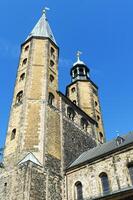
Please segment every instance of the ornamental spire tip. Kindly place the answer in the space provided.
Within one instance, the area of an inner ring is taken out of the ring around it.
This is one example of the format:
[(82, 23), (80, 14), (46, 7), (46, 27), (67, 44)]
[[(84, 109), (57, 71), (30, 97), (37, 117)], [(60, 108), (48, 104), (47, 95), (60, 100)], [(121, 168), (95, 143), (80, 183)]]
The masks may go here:
[(81, 51), (77, 51), (77, 61), (80, 61), (80, 57), (82, 53)]

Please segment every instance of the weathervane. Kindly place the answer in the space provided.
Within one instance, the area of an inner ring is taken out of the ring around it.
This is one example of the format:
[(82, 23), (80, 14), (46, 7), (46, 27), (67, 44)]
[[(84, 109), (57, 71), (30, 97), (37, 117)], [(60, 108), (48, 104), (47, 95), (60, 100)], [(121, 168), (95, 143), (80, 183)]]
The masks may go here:
[(47, 9), (49, 12), (50, 8), (46, 7), (43, 9), (43, 14), (46, 14)]
[(81, 51), (77, 51), (77, 60), (80, 61), (80, 57), (82, 53)]

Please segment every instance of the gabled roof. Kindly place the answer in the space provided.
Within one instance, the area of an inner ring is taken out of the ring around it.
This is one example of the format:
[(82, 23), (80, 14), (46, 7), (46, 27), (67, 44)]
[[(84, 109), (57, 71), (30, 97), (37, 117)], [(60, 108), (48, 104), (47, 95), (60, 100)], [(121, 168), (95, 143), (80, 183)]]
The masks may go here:
[[(68, 168), (68, 169), (75, 168), (79, 166), (81, 166), (85, 164), (90, 163), (94, 161), (104, 157), (105, 156), (120, 150), (124, 148), (126, 148), (126, 146), (133, 145), (133, 132), (128, 133), (128, 134), (121, 137), (119, 136), (115, 139), (109, 142), (102, 144), (98, 145), (98, 146), (88, 150), (81, 154)], [(118, 142), (120, 138), (122, 138), (121, 142)]]
[(19, 165), (23, 164), (29, 161), (31, 161), (31, 162), (40, 166), (41, 166), (41, 164), (38, 160), (34, 155), (33, 153), (29, 153), (17, 164)]
[(47, 19), (46, 17), (46, 13), (45, 10), (44, 10), (42, 15), (38, 22), (33, 29), (29, 35), (26, 40), (27, 40), (34, 36), (39, 37), (49, 38), (50, 39), (57, 45), (53, 34)]

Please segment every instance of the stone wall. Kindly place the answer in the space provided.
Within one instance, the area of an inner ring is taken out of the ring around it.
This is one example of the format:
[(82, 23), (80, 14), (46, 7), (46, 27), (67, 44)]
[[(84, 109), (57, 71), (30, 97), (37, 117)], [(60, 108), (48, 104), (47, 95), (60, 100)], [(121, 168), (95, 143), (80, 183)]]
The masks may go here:
[[(61, 100), (62, 108), (62, 140), (63, 156), (63, 160), (64, 168), (65, 168), (72, 162), (82, 153), (90, 148), (94, 148), (92, 147), (96, 146), (95, 135), (95, 124), (94, 124), (90, 121), (89, 120), (89, 118), (87, 119), (89, 122), (89, 124), (87, 131), (83, 130), (83, 129), (80, 124), (80, 121), (82, 117), (85, 117), (81, 111), (80, 113), (80, 110), (74, 108), (74, 105), (73, 105), (66, 100), (68, 99), (63, 99)], [(68, 106), (71, 106), (75, 111), (76, 115), (74, 119), (75, 120), (70, 119), (67, 115), (67, 110)]]
[(108, 175), (109, 185), (110, 190), (109, 193), (114, 193), (125, 189), (132, 186), (132, 185), (127, 165), (131, 162), (133, 161), (133, 147), (131, 147), (124, 150), (120, 152), (116, 152), (116, 153), (107, 157), (103, 157), (103, 159), (97, 160), (96, 161), (89, 164), (84, 165), (79, 168), (78, 167), (72, 170), (68, 171), (66, 176), (67, 182), (67, 189), (68, 195), (67, 199), (70, 200), (75, 200), (76, 193), (75, 184), (76, 182), (80, 182), (82, 183), (83, 195), (84, 199), (93, 199), (97, 197), (97, 199), (101, 197), (103, 194), (103, 190), (101, 180), (99, 176), (100, 174), (104, 172)]

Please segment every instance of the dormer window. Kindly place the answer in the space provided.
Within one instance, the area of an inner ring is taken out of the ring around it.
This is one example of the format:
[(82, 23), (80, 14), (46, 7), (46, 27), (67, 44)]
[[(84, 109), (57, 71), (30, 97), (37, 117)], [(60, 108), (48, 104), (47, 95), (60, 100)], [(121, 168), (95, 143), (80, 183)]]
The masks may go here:
[(74, 120), (75, 115), (76, 115), (74, 110), (70, 107), (68, 107), (67, 110), (67, 116), (72, 120)]
[(122, 144), (123, 142), (124, 144), (125, 139), (119, 136), (118, 136), (116, 140), (116, 143), (118, 146)]

